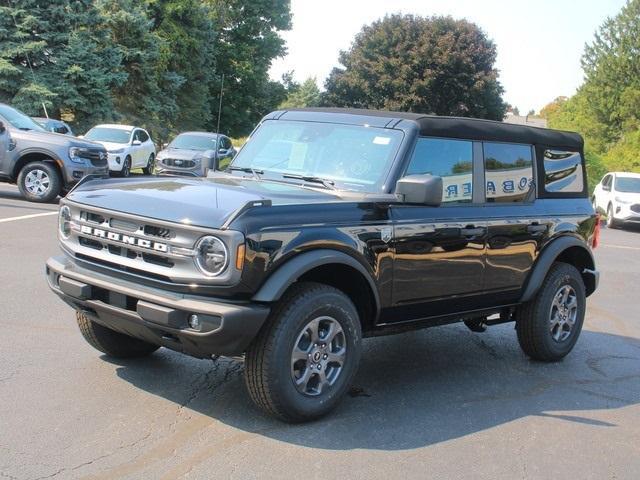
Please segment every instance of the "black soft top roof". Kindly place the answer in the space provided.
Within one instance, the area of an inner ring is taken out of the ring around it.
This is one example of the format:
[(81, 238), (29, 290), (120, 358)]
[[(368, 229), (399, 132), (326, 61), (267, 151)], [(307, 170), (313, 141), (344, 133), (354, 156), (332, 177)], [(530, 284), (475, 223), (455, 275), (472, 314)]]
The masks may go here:
[[(520, 143), (571, 149), (582, 151), (584, 142), (579, 133), (507, 123), (496, 121), (472, 118), (439, 116), (413, 113), (359, 109), (337, 108), (306, 108), (279, 112), (278, 119), (328, 121), (328, 114), (338, 114), (340, 122), (348, 121), (354, 124), (369, 124), (391, 128), (403, 120), (408, 120), (417, 123), (421, 135), (438, 137)], [(367, 119), (378, 120), (372, 122)]]

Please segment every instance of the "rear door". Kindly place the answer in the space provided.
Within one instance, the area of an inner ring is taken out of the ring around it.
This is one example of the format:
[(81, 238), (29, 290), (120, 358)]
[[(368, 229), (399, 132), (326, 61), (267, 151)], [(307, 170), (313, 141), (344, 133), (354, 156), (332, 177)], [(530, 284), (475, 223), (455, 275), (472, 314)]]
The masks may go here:
[(488, 224), (485, 288), (488, 297), (492, 297), (495, 304), (503, 303), (507, 304), (517, 300), (522, 286), (531, 269), (545, 235), (549, 231), (550, 219), (546, 217), (543, 203), (536, 201), (535, 186), (533, 180), (535, 151), (531, 145), (510, 143), (483, 142), (484, 172), (486, 190), (484, 210)]
[(443, 202), (440, 207), (401, 204), (391, 206), (390, 213), (394, 226), (394, 261), (393, 308), (382, 321), (386, 323), (402, 322), (452, 313), (475, 308), (482, 293), (485, 265), (486, 224), (481, 204), (476, 202), (478, 183), (473, 166), (479, 143), (465, 140), (430, 138), (423, 137), (418, 139), (405, 175), (425, 173), (441, 176), (444, 184)]

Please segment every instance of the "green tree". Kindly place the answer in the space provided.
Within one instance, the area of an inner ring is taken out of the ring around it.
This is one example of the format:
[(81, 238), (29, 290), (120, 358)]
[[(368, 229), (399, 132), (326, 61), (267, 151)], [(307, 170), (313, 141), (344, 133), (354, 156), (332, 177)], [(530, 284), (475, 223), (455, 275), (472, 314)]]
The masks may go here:
[(501, 97), (503, 89), (498, 80), (498, 73), (494, 66), (496, 58), (496, 47), (479, 27), (465, 20), (455, 20), (450, 17), (423, 17), (396, 14), (388, 16), (365, 27), (357, 34), (350, 50), (340, 52), (339, 60), (343, 67), (334, 69), (327, 80), (324, 101), (327, 105), (409, 111), (447, 115), (470, 116), (502, 120), (506, 106)]
[(214, 126), (218, 113), (218, 103), (222, 78), (224, 73), (224, 84), (223, 105), (221, 115), (221, 131), (235, 137), (248, 134), (260, 118), (283, 102), (286, 97), (286, 89), (281, 83), (270, 81), (268, 73), (272, 60), (286, 53), (284, 41), (278, 33), (291, 27), (290, 1), (286, 0), (208, 0), (212, 10), (213, 25), (217, 32), (216, 43), (217, 48), (214, 65), (215, 77), (209, 85), (209, 105)]
[(111, 90), (126, 81), (126, 74), (120, 70), (121, 55), (110, 40), (103, 18), (91, 0), (51, 0), (46, 2), (34, 0), (15, 0), (8, 6), (0, 6), (0, 99), (13, 105), (31, 115), (44, 115), (43, 104), (47, 107), (50, 115), (58, 117), (63, 113), (74, 119), (75, 124), (81, 128), (99, 119), (112, 117), (113, 105)]
[(321, 103), (321, 93), (316, 82), (316, 78), (309, 78), (299, 85), (294, 85), (287, 90), (287, 99), (278, 107), (283, 109), (290, 108), (318, 107)]

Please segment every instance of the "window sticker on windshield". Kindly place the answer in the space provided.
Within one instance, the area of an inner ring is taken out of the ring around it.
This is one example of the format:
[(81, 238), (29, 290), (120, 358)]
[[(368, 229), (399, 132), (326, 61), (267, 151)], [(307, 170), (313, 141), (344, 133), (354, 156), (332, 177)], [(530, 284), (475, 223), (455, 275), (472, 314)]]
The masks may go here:
[(307, 151), (308, 144), (304, 143), (293, 143), (291, 147), (290, 155), (288, 164), (288, 168), (296, 169), (300, 170), (304, 169), (304, 165)]
[(382, 145), (387, 145), (390, 143), (391, 139), (390, 137), (377, 136), (373, 139), (373, 143), (375, 144)]

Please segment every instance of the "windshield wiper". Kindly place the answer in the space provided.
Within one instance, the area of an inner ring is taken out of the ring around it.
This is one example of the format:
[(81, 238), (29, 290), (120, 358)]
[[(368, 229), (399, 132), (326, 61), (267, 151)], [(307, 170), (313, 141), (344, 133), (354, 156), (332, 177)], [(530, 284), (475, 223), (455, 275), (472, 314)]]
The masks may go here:
[(252, 168), (253, 167), (246, 167), (230, 166), (226, 168), (231, 171), (240, 171), (253, 174), (254, 177), (259, 180), (260, 179), (260, 175), (264, 174), (264, 171)]
[(312, 183), (319, 183), (323, 185), (327, 189), (335, 190), (335, 182), (330, 180), (315, 176), (308, 175), (292, 174), (283, 174), (282, 177), (285, 178), (297, 179)]

